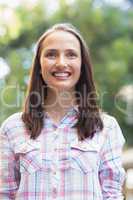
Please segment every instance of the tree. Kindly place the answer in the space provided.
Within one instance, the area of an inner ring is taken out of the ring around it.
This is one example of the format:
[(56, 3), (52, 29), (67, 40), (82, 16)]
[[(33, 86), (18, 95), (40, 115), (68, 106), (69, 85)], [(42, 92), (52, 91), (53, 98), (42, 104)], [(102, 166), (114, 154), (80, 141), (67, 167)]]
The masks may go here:
[[(20, 90), (17, 97), (17, 90), (7, 90), (5, 93), (6, 102), (12, 103), (17, 102), (17, 98), (19, 99), (19, 106), (15, 106), (11, 108), (4, 107), (0, 101), (1, 108), (1, 113), (4, 113), (4, 117), (0, 117), (0, 121), (2, 121), (12, 113), (21, 110), (21, 106), (24, 98), (28, 76), (34, 53), (35, 43), (38, 38), (45, 30), (49, 25), (60, 22), (68, 22), (72, 23), (79, 28), (89, 47), (93, 64), (96, 83), (99, 95), (99, 101), (103, 109), (113, 115), (116, 116), (124, 132), (129, 144), (133, 144), (132, 130), (133, 126), (126, 123), (124, 114), (118, 108), (115, 103), (115, 99), (116, 95), (122, 86), (129, 84), (133, 84), (133, 79), (132, 75), (133, 71), (132, 63), (133, 53), (133, 29), (132, 25), (133, 13), (132, 9), (124, 10), (119, 7), (115, 7), (104, 3), (97, 7), (96, 1), (86, 0), (81, 1), (77, 0), (70, 4), (65, 0), (59, 1), (59, 8), (50, 16), (46, 15), (46, 9), (43, 5), (43, 1), (40, 0), (36, 6), (31, 8), (24, 5), (17, 8), (13, 11), (19, 25), (16, 26), (17, 31), (15, 37), (11, 34), (7, 24), (0, 24), (0, 27), (4, 27), (8, 30), (7, 33), (0, 38), (0, 55), (7, 60), (11, 68), (11, 74), (5, 79), (5, 88), (10, 85), (19, 86)], [(121, 106), (125, 107), (125, 104), (121, 103)], [(0, 9), (6, 9), (5, 7)]]

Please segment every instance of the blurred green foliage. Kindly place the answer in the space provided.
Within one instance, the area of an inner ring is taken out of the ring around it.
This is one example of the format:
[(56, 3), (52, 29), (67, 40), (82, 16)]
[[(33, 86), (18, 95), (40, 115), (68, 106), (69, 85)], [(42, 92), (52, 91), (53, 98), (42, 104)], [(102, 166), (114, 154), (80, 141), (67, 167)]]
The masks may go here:
[[(48, 1), (39, 0), (36, 5), (32, 6), (25, 3), (22, 4), (13, 9), (11, 9), (6, 6), (0, 6), (0, 16), (8, 12), (7, 19), (0, 22), (0, 57), (4, 58), (11, 68), (11, 72), (4, 80), (0, 80), (0, 90), (1, 94), (0, 105), (0, 122), (1, 122), (13, 113), (21, 110), (25, 95), (29, 73), (32, 62), (32, 58), (34, 54), (36, 41), (43, 32), (51, 25), (60, 22), (69, 22), (75, 25), (81, 32), (89, 47), (94, 67), (94, 73), (99, 96), (100, 106), (107, 112), (115, 116), (118, 120), (126, 138), (128, 145), (133, 145), (133, 137), (132, 132), (133, 128), (133, 124), (128, 124), (126, 120), (127, 111), (126, 110), (126, 106), (127, 102), (122, 103), (119, 98), (119, 104), (115, 100), (117, 94), (122, 87), (129, 84), (133, 84), (133, 63), (132, 65), (133, 56), (133, 1), (125, 1), (125, 5), (118, 7), (108, 4), (103, 1), (79, 0), (71, 1), (71, 5), (68, 0), (58, 0), (59, 5), (57, 9), (51, 14), (47, 6)], [(123, 106), (124, 113), (121, 111), (120, 106)], [(129, 2), (127, 9), (127, 2)]]

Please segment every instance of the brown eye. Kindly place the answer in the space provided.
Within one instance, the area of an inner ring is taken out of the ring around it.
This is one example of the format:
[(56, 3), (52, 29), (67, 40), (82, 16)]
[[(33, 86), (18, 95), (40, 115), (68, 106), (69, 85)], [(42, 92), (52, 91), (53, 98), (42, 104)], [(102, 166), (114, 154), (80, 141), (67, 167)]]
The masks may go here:
[(53, 59), (56, 58), (56, 53), (54, 52), (47, 52), (44, 56), (47, 58)]
[(67, 54), (67, 58), (68, 57), (72, 59), (77, 57), (77, 54), (74, 52), (68, 52)]

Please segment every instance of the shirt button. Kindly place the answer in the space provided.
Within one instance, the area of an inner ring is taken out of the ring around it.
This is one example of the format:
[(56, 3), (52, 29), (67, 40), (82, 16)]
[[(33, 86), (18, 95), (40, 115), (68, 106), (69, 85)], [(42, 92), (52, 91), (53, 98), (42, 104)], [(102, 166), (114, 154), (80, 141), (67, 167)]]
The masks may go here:
[(57, 196), (57, 189), (55, 188), (53, 188), (52, 195), (53, 198), (55, 199)]
[(83, 146), (83, 147), (86, 151), (88, 148)]
[(56, 175), (56, 171), (54, 171), (53, 174)]

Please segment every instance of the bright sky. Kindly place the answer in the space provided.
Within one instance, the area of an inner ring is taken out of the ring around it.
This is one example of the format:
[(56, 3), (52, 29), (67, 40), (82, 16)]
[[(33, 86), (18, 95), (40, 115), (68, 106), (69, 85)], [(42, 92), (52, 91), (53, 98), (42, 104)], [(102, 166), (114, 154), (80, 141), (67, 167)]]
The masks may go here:
[[(0, 0), (0, 4), (2, 4), (7, 5), (11, 7), (15, 7), (21, 3), (22, 2), (26, 2), (26, 0), (5, 0), (7, 1), (3, 0)], [(115, 5), (120, 5), (120, 4), (125, 2), (125, 0), (104, 0), (105, 2), (113, 4), (112, 3)], [(36, 2), (40, 0), (28, 0), (28, 4), (30, 2), (32, 4), (36, 3)], [(50, 2), (54, 3), (52, 4), (57, 4), (58, 0), (50, 0)], [(68, 4), (69, 3), (73, 2), (73, 0), (67, 0)], [(49, 2), (49, 0), (44, 0), (48, 2)], [(99, 0), (99, 4), (100, 2), (100, 0)]]
[(126, 0), (103, 0), (108, 3), (109, 3), (113, 4), (111, 3), (118, 5), (119, 5), (125, 1)]
[[(36, 2), (43, 1), (44, 4), (47, 9), (48, 13), (48, 15), (53, 14), (53, 12), (57, 10), (59, 5), (59, 0), (27, 0), (29, 1), (25, 0), (0, 0), (0, 6), (1, 4), (9, 6), (10, 8), (14, 8), (21, 4), (21, 3), (25, 5), (31, 6), (31, 7), (35, 5), (36, 4), (38, 3)], [(128, 5), (125, 3), (127, 3), (126, 0), (103, 0), (105, 3), (112, 4), (115, 6), (116, 6), (120, 7), (121, 5), (121, 9), (123, 6), (124, 10)], [(100, 5), (101, 7), (102, 1), (100, 0), (96, 0), (96, 1), (95, 5), (99, 7)], [(66, 3), (71, 5), (74, 1), (77, 1), (75, 0), (66, 0)]]
[(3, 58), (0, 57), (0, 79), (4, 78), (10, 71), (10, 68), (9, 67)]
[[(25, 2), (26, 4), (27, 1), (25, 0), (5, 0), (7, 1), (3, 0), (0, 0), (0, 4), (7, 5), (10, 7), (15, 7), (19, 5), (20, 3)], [(36, 2), (40, 0), (28, 0), (28, 1), (28, 5), (29, 3), (32, 4), (36, 3)]]

